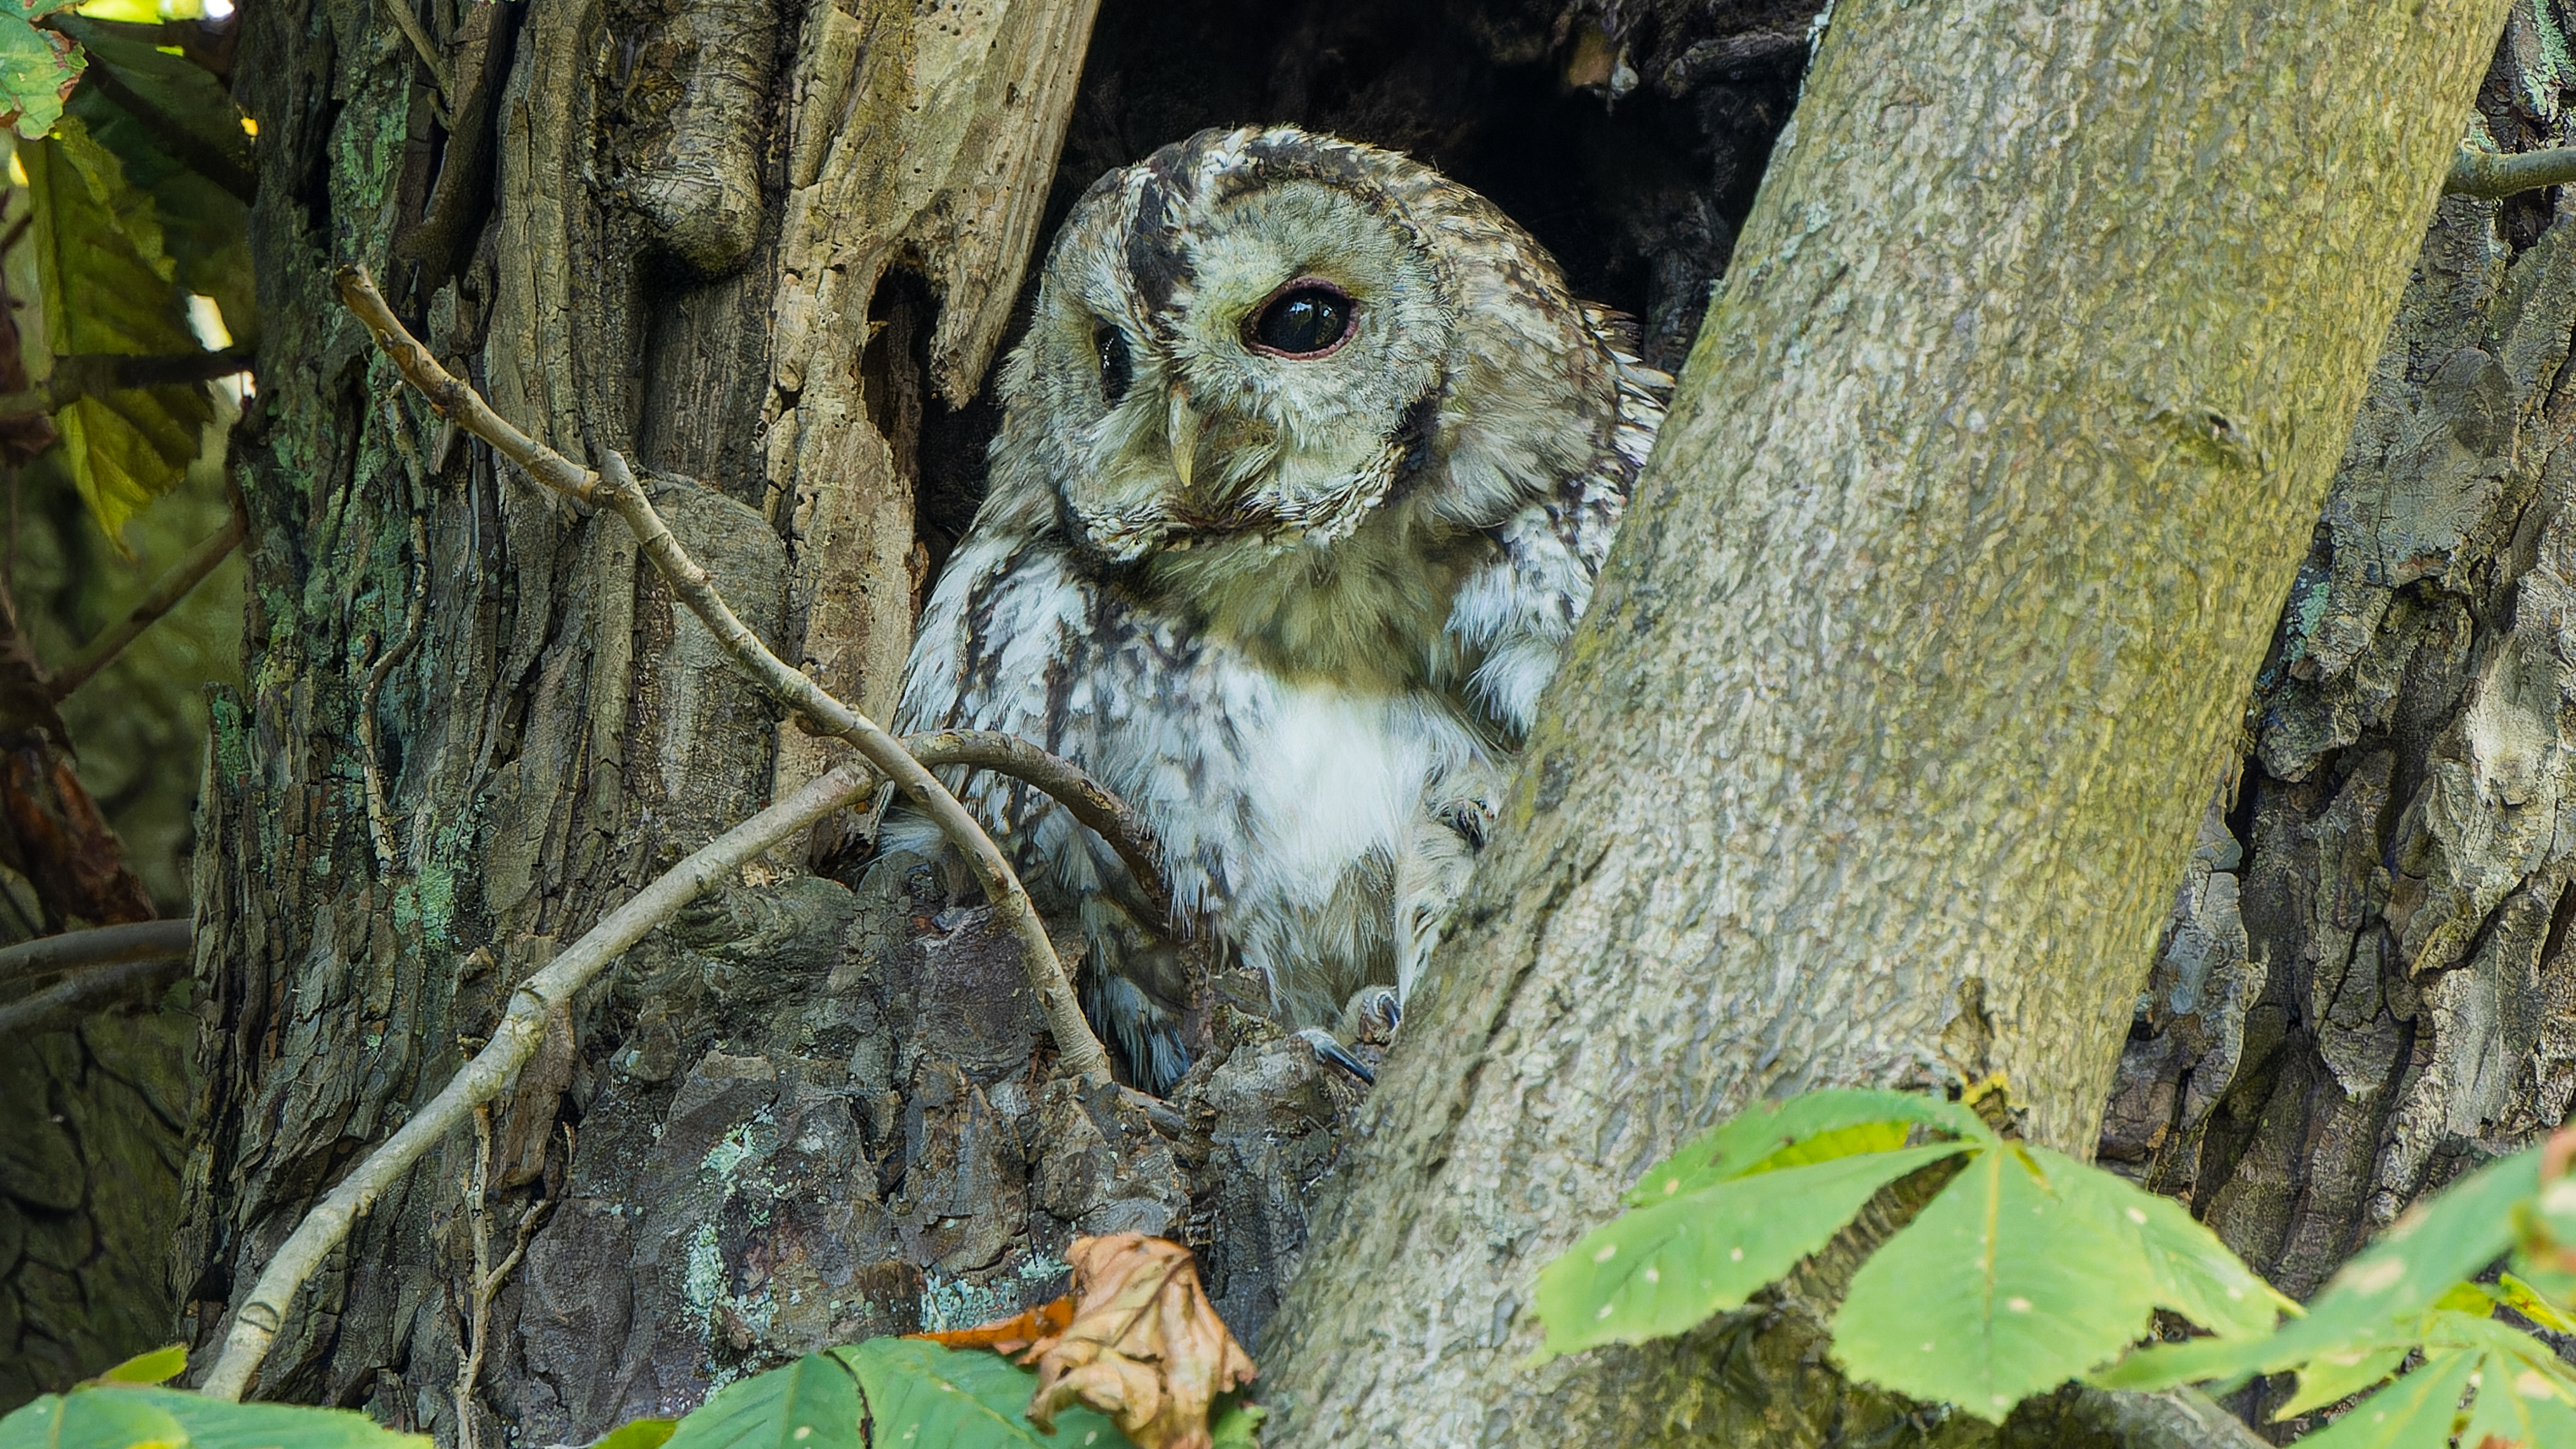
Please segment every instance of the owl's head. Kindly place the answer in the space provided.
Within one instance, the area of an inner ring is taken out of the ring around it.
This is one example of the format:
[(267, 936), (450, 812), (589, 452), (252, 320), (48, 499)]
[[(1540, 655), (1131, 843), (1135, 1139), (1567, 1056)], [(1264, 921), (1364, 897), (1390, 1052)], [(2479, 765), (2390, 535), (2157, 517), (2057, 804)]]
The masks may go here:
[(1188, 588), (1349, 552), (1354, 538), (1403, 532), (1414, 556), (1440, 536), (1486, 528), (1589, 464), (1601, 447), (1611, 364), (1545, 251), (1481, 197), (1400, 155), (1287, 128), (1204, 132), (1100, 179), (1078, 203), (1048, 257), (1027, 339), (1003, 372), (1004, 430), (995, 447), (994, 505), (1052, 509), (1074, 548), (1096, 564)]

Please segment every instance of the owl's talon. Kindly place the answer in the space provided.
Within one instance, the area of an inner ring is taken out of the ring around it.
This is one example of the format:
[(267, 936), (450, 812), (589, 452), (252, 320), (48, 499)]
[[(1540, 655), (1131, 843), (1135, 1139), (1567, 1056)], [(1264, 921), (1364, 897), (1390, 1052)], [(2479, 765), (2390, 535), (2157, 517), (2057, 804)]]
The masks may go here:
[(1320, 1028), (1308, 1028), (1296, 1033), (1297, 1038), (1307, 1044), (1319, 1060), (1339, 1067), (1367, 1085), (1374, 1085), (1375, 1079), (1374, 1073), (1357, 1059), (1332, 1035)]
[(1402, 1017), (1401, 995), (1393, 986), (1373, 985), (1359, 989), (1346, 1003), (1338, 1024), (1337, 1039), (1347, 1042), (1384, 1046), (1391, 1042)]

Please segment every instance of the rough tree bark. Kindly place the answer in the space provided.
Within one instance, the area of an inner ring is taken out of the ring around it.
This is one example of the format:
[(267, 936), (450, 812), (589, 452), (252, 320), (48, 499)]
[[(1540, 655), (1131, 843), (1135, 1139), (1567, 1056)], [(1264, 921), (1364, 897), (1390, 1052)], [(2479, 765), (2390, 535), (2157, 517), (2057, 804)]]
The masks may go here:
[[(2291, 1293), (2310, 1293), (2352, 1249), (2422, 1193), (2558, 1124), (2576, 1093), (2576, 957), (2569, 954), (2576, 796), (2568, 776), (2570, 501), (2576, 498), (2576, 395), (2565, 366), (2576, 325), (2576, 230), (2561, 193), (2542, 191), (2495, 202), (2452, 197), (2440, 205), (2253, 695), (2241, 765), (2212, 802), (2121, 1064), (2102, 1141), (2102, 1158), (2159, 1190), (2184, 1195), (2238, 1251)], [(2483, 89), (2468, 145), (2511, 152), (2568, 144), (2570, 71), (2562, 9), (2517, 3)], [(2240, 1407), (2265, 1417), (2280, 1395), (2257, 1393)]]
[[(574, 517), (419, 410), (328, 297), (332, 262), (367, 262), (422, 337), (517, 423), (577, 457), (613, 446), (652, 470), (657, 505), (756, 629), (849, 700), (883, 704), (923, 578), (971, 508), (987, 411), (964, 403), (1003, 332), (1042, 219), (1107, 167), (1203, 125), (1277, 115), (1496, 169), (1535, 199), (1562, 198), (1575, 148), (1623, 168), (1552, 217), (1605, 295), (1686, 338), (1794, 78), (1796, 21), (1744, 6), (1757, 39), (1609, 112), (1601, 76), (1560, 95), (1549, 7), (1455, 0), (1358, 16), (1330, 1), (1193, 10), (1119, 0), (1068, 127), (1091, 0), (930, 7), (848, 0), (788, 12), (754, 0), (431, 0), (415, 8), (427, 55), (383, 0), (265, 0), (245, 8), (241, 98), (260, 123), (263, 181), (253, 225), (267, 323), (258, 409), (237, 440), (250, 519), (246, 689), (218, 701), (198, 864), (204, 1076), (176, 1265), (191, 1339), (212, 1342), (230, 1302), (323, 1187), (447, 1076), (523, 976), (645, 878), (821, 763), (812, 743), (781, 730), (644, 570), (616, 521)], [(936, 868), (870, 857), (852, 821), (631, 952), (493, 1113), (480, 1191), (466, 1132), (378, 1207), (296, 1308), (255, 1392), (350, 1404), (438, 1436), (578, 1441), (633, 1413), (682, 1409), (731, 1376), (830, 1342), (1004, 1314), (1057, 1291), (1069, 1234), (1141, 1228), (1190, 1238), (1224, 1312), (1255, 1337), (1304, 1241), (1305, 1205), (1357, 1093), (1260, 1022), (1217, 1011), (1214, 1048), (1175, 1099), (1155, 1110), (1055, 1079), (1010, 949)], [(370, 754), (358, 725), (374, 663), (398, 645), (415, 582), (428, 591), (424, 634), (381, 691)], [(494, 1294), (479, 1372), (466, 1384), (478, 1233), (489, 1262), (528, 1250)], [(1231, 48), (1191, 49), (1192, 27), (1222, 32)]]
[(1351, 1188), (1284, 1310), (1270, 1383), (1290, 1444), (1826, 1444), (1900, 1428), (1907, 1407), (1835, 1384), (1804, 1312), (1524, 1370), (1538, 1327), (1522, 1309), (1534, 1270), (1600, 1220), (1647, 1163), (1747, 1099), (1832, 1083), (1933, 1084), (2007, 1072), (2033, 1139), (2088, 1153), (2157, 926), (2316, 505), (2324, 495), (2504, 11), (2502, 3), (2343, 4), (2274, 13), (2225, 4), (1996, 6), (1967, 15), (1897, 3), (1838, 6), (1602, 585), (1534, 739), (1505, 822), (1367, 1110)]

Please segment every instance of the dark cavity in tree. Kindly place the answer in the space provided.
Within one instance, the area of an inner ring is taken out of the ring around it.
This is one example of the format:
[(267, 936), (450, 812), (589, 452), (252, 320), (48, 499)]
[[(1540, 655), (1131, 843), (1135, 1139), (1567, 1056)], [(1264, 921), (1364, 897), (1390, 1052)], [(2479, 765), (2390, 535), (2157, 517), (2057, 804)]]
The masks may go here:
[[(1041, 235), (1048, 239), (1098, 176), (1209, 126), (1286, 123), (1408, 152), (1486, 194), (1558, 257), (1576, 294), (1637, 317), (1646, 362), (1679, 367), (1797, 94), (1815, 4), (1797, 0), (1442, 0), (1352, 4), (1345, 0), (1225, 0), (1180, 6), (1157, 0), (1103, 0)], [(921, 419), (918, 529), (934, 574), (970, 521), (983, 489), (984, 449), (999, 421), (990, 387), (964, 410), (931, 405)], [(1016, 346), (1037, 281), (1033, 266), (1006, 346)]]

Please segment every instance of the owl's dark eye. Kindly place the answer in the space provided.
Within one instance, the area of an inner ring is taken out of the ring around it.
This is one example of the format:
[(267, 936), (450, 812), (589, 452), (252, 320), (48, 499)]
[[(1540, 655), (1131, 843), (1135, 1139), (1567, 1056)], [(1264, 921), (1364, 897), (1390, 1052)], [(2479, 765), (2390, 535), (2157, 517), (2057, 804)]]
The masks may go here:
[(1246, 330), (1246, 342), (1257, 351), (1292, 358), (1320, 357), (1337, 349), (1352, 334), (1357, 305), (1347, 293), (1329, 283), (1313, 279), (1301, 279), (1282, 289), (1256, 313)]
[(1099, 362), (1103, 395), (1108, 405), (1113, 408), (1120, 404), (1132, 385), (1132, 361), (1128, 343), (1122, 331), (1114, 326), (1102, 326), (1095, 335), (1095, 345)]

